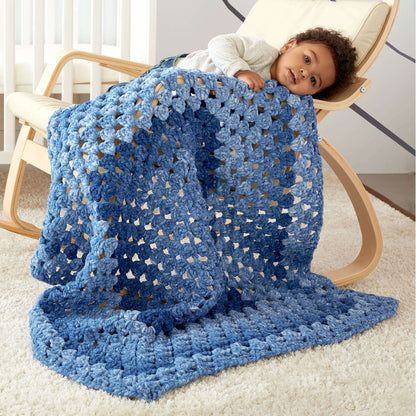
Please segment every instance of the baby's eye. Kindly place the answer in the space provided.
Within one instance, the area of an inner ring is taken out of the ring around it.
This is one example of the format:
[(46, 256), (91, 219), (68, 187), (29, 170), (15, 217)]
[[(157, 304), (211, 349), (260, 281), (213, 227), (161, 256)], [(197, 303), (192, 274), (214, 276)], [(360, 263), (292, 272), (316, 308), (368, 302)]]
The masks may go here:
[(311, 78), (312, 85), (315, 86), (317, 81), (316, 80), (316, 79), (313, 75)]
[(310, 62), (310, 58), (306, 55), (305, 56), (305, 62), (308, 63)]

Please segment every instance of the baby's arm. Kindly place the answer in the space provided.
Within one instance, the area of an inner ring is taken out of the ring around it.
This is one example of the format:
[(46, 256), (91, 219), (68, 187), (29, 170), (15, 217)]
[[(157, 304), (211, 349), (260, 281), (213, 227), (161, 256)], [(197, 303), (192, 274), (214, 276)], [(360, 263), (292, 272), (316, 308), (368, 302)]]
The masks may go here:
[(269, 47), (265, 42), (260, 39), (242, 36), (235, 34), (218, 35), (210, 41), (208, 45), (208, 52), (215, 65), (225, 74), (229, 76), (234, 76), (244, 81), (253, 89), (257, 91), (264, 86), (264, 79), (257, 73), (251, 70), (250, 64), (257, 63), (264, 58), (265, 51), (265, 47)]

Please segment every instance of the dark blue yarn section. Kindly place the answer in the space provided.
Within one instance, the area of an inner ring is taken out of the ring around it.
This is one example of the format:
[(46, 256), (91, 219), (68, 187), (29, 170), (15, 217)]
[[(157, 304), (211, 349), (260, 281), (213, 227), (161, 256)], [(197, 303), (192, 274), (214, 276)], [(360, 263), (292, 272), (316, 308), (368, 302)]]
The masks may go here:
[(397, 299), (337, 288), (330, 280), (309, 270), (317, 246), (323, 218), (323, 182), (315, 113), (311, 96), (295, 96), (275, 81), (267, 81), (261, 92), (255, 93), (238, 79), (197, 71), (156, 68), (143, 76), (118, 86), (90, 101), (59, 110), (52, 117), (48, 126), (48, 147), (52, 170), (52, 180), (41, 238), (31, 264), (33, 277), (53, 285), (40, 296), (29, 315), (34, 356), (52, 369), (92, 388), (102, 389), (112, 394), (154, 400), (167, 391), (207, 374), (214, 374), (226, 368), (309, 347), (339, 342), (392, 316), (398, 307)]

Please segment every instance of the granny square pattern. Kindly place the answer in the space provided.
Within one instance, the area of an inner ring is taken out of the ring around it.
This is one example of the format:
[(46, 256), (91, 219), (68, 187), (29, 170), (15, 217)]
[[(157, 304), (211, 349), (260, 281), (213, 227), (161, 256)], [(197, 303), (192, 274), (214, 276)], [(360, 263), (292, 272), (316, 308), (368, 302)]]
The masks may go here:
[(53, 173), (46, 214), (39, 243), (31, 264), (33, 276), (51, 285), (39, 298), (30, 313), (30, 326), (34, 356), (48, 367), (89, 387), (104, 390), (115, 395), (154, 400), (169, 390), (207, 374), (214, 374), (226, 368), (301, 349), (342, 341), (394, 315), (399, 303), (396, 299), (337, 288), (329, 279), (311, 272), (310, 267), (322, 225), (323, 201), (323, 180), (315, 113), (311, 96), (296, 96), (274, 81), (268, 81), (260, 92), (255, 93), (243, 82), (234, 78), (193, 70), (155, 68), (147, 74), (84, 103), (58, 110), (51, 118), (48, 127), (48, 149)]

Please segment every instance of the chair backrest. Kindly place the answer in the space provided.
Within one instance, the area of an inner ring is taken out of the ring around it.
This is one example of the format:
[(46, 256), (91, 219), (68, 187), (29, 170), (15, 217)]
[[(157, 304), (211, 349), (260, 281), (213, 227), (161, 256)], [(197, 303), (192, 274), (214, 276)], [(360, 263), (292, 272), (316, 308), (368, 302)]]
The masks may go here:
[(266, 40), (270, 44), (279, 48), (294, 35), (307, 29), (320, 26), (329, 29), (335, 29), (350, 38), (358, 53), (358, 62), (359, 66), (358, 75), (362, 76), (371, 65), (383, 46), (391, 27), (398, 8), (399, 0), (338, 0), (334, 1), (326, 0), (258, 0), (249, 13), (237, 33), (244, 35), (258, 36)]

